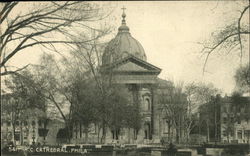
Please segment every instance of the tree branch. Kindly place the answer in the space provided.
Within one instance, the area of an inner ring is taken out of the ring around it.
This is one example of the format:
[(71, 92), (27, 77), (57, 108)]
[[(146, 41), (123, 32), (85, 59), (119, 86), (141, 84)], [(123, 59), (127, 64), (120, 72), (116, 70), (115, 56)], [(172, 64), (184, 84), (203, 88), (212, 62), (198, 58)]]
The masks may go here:
[(211, 50), (204, 52), (207, 53), (203, 67), (203, 76), (205, 72), (206, 65), (208, 61), (210, 54), (213, 52), (222, 44), (227, 40), (232, 37), (236, 35), (243, 34), (250, 34), (250, 32), (236, 32), (238, 33), (234, 33), (229, 35), (225, 37), (219, 42), (214, 46), (210, 48), (209, 49)]
[(242, 57), (243, 53), (242, 48), (241, 33), (240, 35), (241, 29), (241, 20), (244, 14), (247, 10), (248, 8), (249, 10), (250, 5), (248, 5), (248, 6), (244, 8), (244, 9), (241, 13), (241, 14), (238, 20), (238, 33), (240, 48), (240, 64), (242, 64)]
[(2, 24), (2, 23), (6, 18), (12, 10), (18, 3), (19, 2), (9, 2), (11, 3), (6, 3), (4, 7), (0, 13), (0, 24)]
[(2, 76), (11, 74), (20, 75), (16, 73), (18, 72), (25, 69), (26, 68), (31, 64), (29, 64), (25, 66), (14, 71), (7, 71), (7, 69), (2, 73), (1, 71), (0, 76)]

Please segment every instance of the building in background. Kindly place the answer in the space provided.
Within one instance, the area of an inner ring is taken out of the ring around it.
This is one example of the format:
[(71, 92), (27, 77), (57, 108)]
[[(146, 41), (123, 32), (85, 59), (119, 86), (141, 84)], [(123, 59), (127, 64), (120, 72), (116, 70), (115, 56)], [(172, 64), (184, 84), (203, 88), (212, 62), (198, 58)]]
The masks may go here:
[[(14, 98), (13, 94), (3, 94), (5, 95), (1, 95), (1, 103), (3, 110), (2, 108), (1, 115), (1, 144), (3, 145), (7, 144), (11, 142), (15, 144), (16, 145), (21, 145), (42, 144), (53, 145), (57, 144), (57, 134), (59, 130), (65, 126), (63, 122), (59, 120), (53, 119), (45, 119), (38, 116), (33, 115), (29, 115), (28, 112), (23, 113), (24, 110), (19, 109), (18, 111), (16, 107), (19, 106), (20, 100)], [(8, 105), (8, 108), (4, 107)], [(34, 110), (30, 110), (34, 112), (36, 111)]]
[(220, 123), (221, 123), (220, 127), (221, 131), (221, 141), (225, 143), (249, 143), (250, 141), (250, 97), (236, 96), (226, 97), (225, 96), (222, 100), (221, 107), (221, 119)]
[(222, 97), (218, 95), (215, 97), (211, 97), (211, 100), (207, 103), (200, 106), (199, 111), (200, 116), (199, 117), (199, 121), (197, 125), (193, 134), (198, 134), (206, 137), (206, 140), (202, 140), (211, 143), (219, 142), (222, 143), (249, 143), (250, 141), (250, 97), (245, 97), (237, 93), (229, 97), (229, 96)]

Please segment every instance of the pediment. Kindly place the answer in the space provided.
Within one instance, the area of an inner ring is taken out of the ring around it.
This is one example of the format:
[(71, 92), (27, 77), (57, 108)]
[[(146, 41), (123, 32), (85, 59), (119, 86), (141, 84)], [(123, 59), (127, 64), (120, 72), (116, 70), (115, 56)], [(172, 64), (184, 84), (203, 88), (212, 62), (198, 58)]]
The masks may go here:
[(147, 73), (149, 72), (159, 74), (161, 70), (161, 69), (147, 62), (133, 56), (130, 56), (128, 57), (118, 61), (107, 67), (105, 67), (106, 71), (108, 69), (112, 69), (112, 71), (117, 72), (126, 72)]
[(136, 72), (141, 71), (148, 71), (148, 69), (143, 66), (142, 66), (130, 61), (127, 62), (116, 67), (115, 67), (114, 71), (138, 71)]

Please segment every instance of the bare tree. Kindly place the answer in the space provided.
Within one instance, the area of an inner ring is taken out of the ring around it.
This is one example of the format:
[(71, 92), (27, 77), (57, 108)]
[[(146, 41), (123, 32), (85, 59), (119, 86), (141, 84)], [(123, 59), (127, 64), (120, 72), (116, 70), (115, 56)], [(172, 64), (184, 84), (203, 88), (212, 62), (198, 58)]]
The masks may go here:
[(184, 125), (186, 132), (186, 139), (189, 143), (190, 133), (195, 126), (197, 125), (196, 118), (194, 114), (197, 110), (198, 106), (196, 99), (195, 101), (197, 94), (196, 95), (197, 87), (195, 83), (189, 83), (191, 84), (187, 84), (184, 89), (184, 92), (187, 97), (187, 112), (186, 112)]
[[(42, 109), (50, 116), (51, 116), (51, 110), (48, 110), (55, 107), (58, 112), (58, 113), (52, 113), (53, 117), (58, 116), (57, 114), (59, 113), (59, 116), (64, 120), (67, 128), (69, 127), (69, 120), (70, 116), (67, 116), (67, 112), (64, 112), (65, 106), (72, 103), (72, 99), (68, 97), (68, 92), (69, 94), (70, 88), (70, 83), (62, 83), (60, 82), (65, 82), (61, 74), (60, 73), (60, 69), (52, 55), (45, 54), (41, 57), (39, 65), (33, 65), (23, 71), (19, 74), (14, 74), (15, 76), (20, 78), (25, 82), (24, 86), (30, 88), (34, 94), (38, 98), (42, 98), (46, 104), (47, 108)], [(65, 88), (69, 88), (68, 90), (65, 90)], [(69, 137), (70, 135), (67, 137), (70, 141)], [(36, 102), (32, 101), (34, 102), (32, 103), (38, 103)]]
[(165, 90), (163, 90), (160, 92), (159, 101), (162, 106), (163, 110), (164, 116), (167, 120), (168, 124), (168, 137), (170, 142), (174, 141), (173, 140), (173, 136), (174, 132), (173, 130), (175, 130), (176, 138), (176, 142), (180, 143), (183, 139), (183, 129), (184, 123), (183, 125), (184, 120), (184, 116), (186, 116), (187, 104), (186, 96), (185, 95), (183, 91), (183, 83), (180, 83), (176, 85), (173, 85)]
[(107, 30), (95, 28), (92, 23), (103, 19), (110, 14), (103, 12), (102, 7), (90, 2), (72, 1), (68, 1), (66, 2), (31, 2), (27, 3), (17, 2), (11, 2), (1, 3), (0, 18), (1, 30), (0, 43), (1, 45), (0, 50), (1, 60), (0, 65), (1, 71), (1, 75), (8, 75), (19, 71), (26, 67), (15, 70), (14, 71), (8, 63), (15, 55), (23, 50), (39, 45), (49, 51), (53, 51), (59, 53), (63, 53), (57, 50), (57, 46), (61, 45), (70, 47), (77, 43), (71, 38), (76, 35), (75, 28), (84, 32), (88, 30), (94, 31), (98, 34), (95, 38), (79, 40), (78, 43), (87, 43), (100, 37)]
[[(250, 35), (249, 24), (249, 7), (250, 9), (249, 1), (246, 1), (246, 5), (242, 8), (237, 19), (235, 19), (233, 23), (229, 23), (222, 29), (217, 32), (214, 32), (212, 38), (204, 43), (200, 43), (203, 45), (202, 54), (205, 55), (205, 61), (203, 67), (203, 75), (205, 72), (206, 66), (210, 56), (214, 53), (217, 52), (221, 52), (223, 48), (228, 54), (232, 51), (239, 52), (240, 56), (240, 63), (242, 63), (242, 58), (244, 54), (244, 44), (248, 44), (249, 40), (250, 39), (246, 37)], [(247, 20), (242, 20), (245, 16)]]

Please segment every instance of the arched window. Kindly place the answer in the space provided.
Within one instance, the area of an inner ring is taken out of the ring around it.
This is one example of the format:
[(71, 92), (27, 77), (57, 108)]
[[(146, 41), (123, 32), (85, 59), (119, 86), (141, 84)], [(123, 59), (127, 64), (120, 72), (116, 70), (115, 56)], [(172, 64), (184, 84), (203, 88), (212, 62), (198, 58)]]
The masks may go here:
[(26, 121), (24, 121), (24, 126), (28, 126), (28, 122)]
[(163, 119), (163, 132), (165, 133), (169, 133), (169, 131), (170, 129), (169, 130), (170, 126), (169, 128), (170, 124), (170, 121), (167, 119)]
[(39, 127), (43, 126), (42, 125), (42, 121), (40, 119), (38, 122)]
[(151, 107), (150, 100), (151, 99), (147, 98), (145, 100), (145, 108), (147, 111), (151, 110)]
[(33, 127), (34, 125), (35, 127), (36, 123), (33, 119), (32, 124)]
[(16, 126), (19, 126), (20, 123), (18, 122), (20, 121), (16, 121)]

